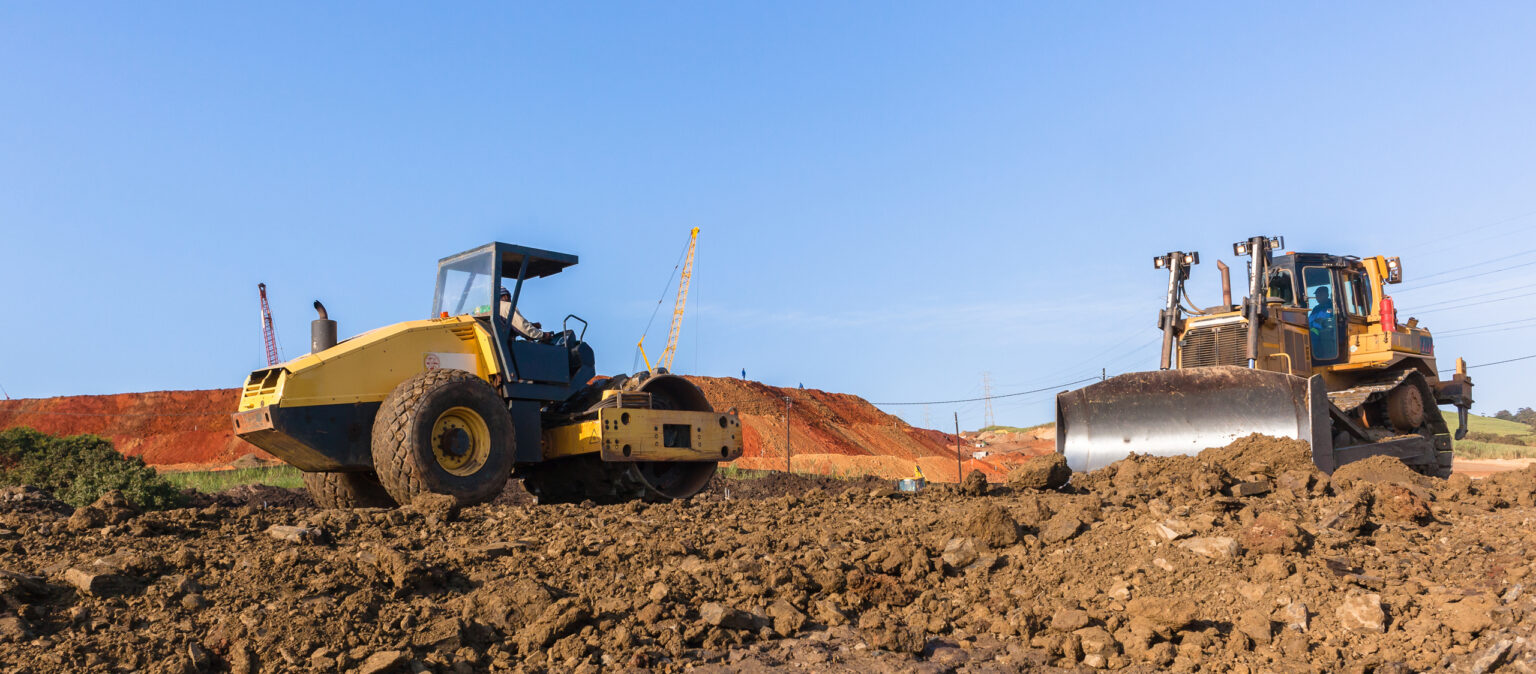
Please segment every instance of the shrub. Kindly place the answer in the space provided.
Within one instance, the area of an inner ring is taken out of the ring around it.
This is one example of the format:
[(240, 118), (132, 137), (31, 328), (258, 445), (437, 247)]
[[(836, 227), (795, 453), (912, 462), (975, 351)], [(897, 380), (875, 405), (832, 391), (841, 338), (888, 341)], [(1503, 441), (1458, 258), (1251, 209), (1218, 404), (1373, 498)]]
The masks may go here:
[(1477, 431), (1470, 431), (1466, 439), (1471, 441), (1500, 444), (1523, 446), (1532, 446), (1533, 439), (1519, 436), (1499, 434)]
[(86, 434), (63, 437), (48, 435), (29, 428), (14, 428), (0, 432), (0, 485), (31, 485), (47, 490), (60, 500), (78, 507), (92, 503), (108, 490), (120, 490), (130, 502), (142, 508), (161, 509), (179, 505), (182, 499), (180, 490), (160, 476), (139, 458), (125, 456), (116, 451), (110, 441), (99, 436)]

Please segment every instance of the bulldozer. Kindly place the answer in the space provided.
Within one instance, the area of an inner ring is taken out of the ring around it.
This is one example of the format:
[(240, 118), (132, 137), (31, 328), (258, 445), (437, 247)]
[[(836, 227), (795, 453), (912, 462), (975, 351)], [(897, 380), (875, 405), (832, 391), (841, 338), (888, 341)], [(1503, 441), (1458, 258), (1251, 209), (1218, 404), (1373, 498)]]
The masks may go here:
[(1162, 335), (1159, 370), (1123, 374), (1056, 396), (1057, 450), (1075, 471), (1093, 470), (1135, 453), (1163, 456), (1195, 453), (1255, 433), (1307, 441), (1313, 462), (1325, 474), (1351, 462), (1379, 455), (1395, 456), (1423, 475), (1450, 476), (1453, 438), (1438, 405), (1455, 406), (1459, 421), (1455, 439), (1465, 437), (1473, 385), (1460, 358), (1450, 379), (1440, 378), (1432, 334), (1413, 317), (1402, 323), (1386, 287), (1403, 281), (1400, 258), (1283, 252), (1283, 238), (1258, 236), (1233, 244), (1234, 255), (1249, 258), (1246, 298), (1233, 304), (1228, 269), (1222, 263), (1223, 304), (1205, 309), (1194, 308), (1184, 288), (1199, 253), (1174, 251), (1154, 258), (1154, 267), (1168, 274), (1166, 298), (1157, 323)]
[(571, 313), (557, 331), (524, 331), (517, 307), (525, 282), (550, 277), (578, 264), (578, 256), (495, 242), (439, 260), (431, 316), (378, 328), (338, 342), (336, 325), (318, 300), (309, 354), (249, 373), (232, 420), (236, 435), (303, 471), (304, 483), (318, 505), (329, 508), (384, 507), (407, 504), (424, 493), (447, 494), (463, 506), (494, 499), (515, 475), (540, 502), (685, 499), (703, 490), (720, 463), (742, 454), (742, 425), (735, 411), (716, 412), (698, 386), (663, 369), (609, 377), (596, 376), (594, 350), (584, 339), (588, 323)]

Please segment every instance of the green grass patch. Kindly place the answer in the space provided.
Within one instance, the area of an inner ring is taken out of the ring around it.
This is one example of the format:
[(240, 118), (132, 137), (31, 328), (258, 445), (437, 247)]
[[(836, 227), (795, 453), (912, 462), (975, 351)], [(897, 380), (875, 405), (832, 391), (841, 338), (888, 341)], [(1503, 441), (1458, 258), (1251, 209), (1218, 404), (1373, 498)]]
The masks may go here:
[(717, 470), (717, 476), (725, 479), (744, 480), (760, 479), (779, 471), (744, 469), (731, 466), (720, 466)]
[(986, 426), (976, 431), (976, 433), (994, 432), (1003, 433), (1020, 433), (1035, 430), (1053, 425), (1053, 421), (1026, 427), (1021, 427), (998, 425)]
[[(1529, 458), (1536, 457), (1536, 430), (1523, 423), (1492, 418), (1469, 413), (1468, 418), (1469, 437), (1464, 440), (1453, 440), (1453, 447), (1456, 455), (1471, 458)], [(1441, 410), (1448, 427), (1453, 434), (1458, 427), (1457, 413), (1453, 410)]]
[(287, 465), (269, 467), (245, 468), (211, 471), (166, 472), (161, 474), (164, 479), (180, 488), (189, 488), (206, 493), (213, 493), (239, 486), (255, 484), (288, 488), (303, 488), (302, 473), (298, 469)]

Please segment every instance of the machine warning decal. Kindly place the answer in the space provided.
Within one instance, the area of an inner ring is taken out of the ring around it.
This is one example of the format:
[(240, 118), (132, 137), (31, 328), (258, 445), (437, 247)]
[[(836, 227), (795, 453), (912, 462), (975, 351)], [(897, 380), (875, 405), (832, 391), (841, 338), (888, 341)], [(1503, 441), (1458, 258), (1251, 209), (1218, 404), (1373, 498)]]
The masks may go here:
[(456, 353), (428, 352), (424, 354), (423, 366), (424, 370), (449, 369), (457, 369), (476, 373), (476, 357), (472, 354)]

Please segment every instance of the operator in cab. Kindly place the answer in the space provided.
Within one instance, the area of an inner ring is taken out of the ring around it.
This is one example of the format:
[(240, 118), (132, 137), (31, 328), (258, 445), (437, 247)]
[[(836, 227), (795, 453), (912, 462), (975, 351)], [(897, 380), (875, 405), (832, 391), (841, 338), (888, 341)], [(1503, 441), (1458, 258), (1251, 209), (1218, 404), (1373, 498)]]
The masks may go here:
[(1325, 285), (1316, 289), (1315, 294), (1316, 303), (1309, 312), (1308, 321), (1314, 356), (1323, 359), (1337, 358), (1337, 337), (1333, 303), (1329, 287)]
[(553, 338), (553, 333), (542, 331), (540, 323), (527, 321), (520, 313), (512, 310), (511, 301), (511, 295), (507, 288), (500, 287), (500, 300), (498, 304), (498, 320), (505, 326), (510, 326), (513, 339), (519, 336), (530, 341), (545, 342)]

